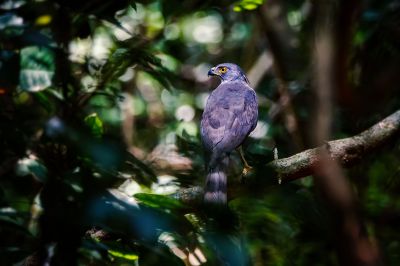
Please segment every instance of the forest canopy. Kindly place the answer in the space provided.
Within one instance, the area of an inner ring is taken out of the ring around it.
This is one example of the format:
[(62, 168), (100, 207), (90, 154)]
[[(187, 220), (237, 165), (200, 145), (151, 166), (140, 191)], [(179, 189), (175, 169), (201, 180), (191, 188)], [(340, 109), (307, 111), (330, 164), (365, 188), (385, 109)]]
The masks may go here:
[[(393, 0), (374, 1), (334, 0), (321, 1), (299, 0), (180, 1), (28, 0), (4, 0), (0, 7), (0, 265), (341, 265), (400, 265), (400, 234), (396, 227), (400, 221), (399, 143), (400, 119), (400, 2)], [(248, 175), (242, 176), (243, 165), (237, 152), (230, 154), (227, 208), (216, 212), (203, 204), (203, 188), (206, 174), (204, 150), (200, 137), (199, 124), (208, 97), (221, 81), (206, 74), (213, 66), (229, 62), (239, 65), (247, 75), (251, 87), (256, 91), (258, 104), (258, 124), (243, 145), (245, 156), (252, 168)]]

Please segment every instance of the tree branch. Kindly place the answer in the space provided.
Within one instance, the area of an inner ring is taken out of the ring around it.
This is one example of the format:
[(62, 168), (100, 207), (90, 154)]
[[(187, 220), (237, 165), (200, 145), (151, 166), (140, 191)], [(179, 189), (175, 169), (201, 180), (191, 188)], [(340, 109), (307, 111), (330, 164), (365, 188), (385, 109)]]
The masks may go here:
[[(370, 128), (355, 136), (347, 138), (335, 140), (327, 142), (325, 148), (327, 148), (332, 159), (336, 160), (344, 167), (350, 167), (357, 163), (370, 152), (376, 148), (382, 145), (394, 136), (400, 132), (400, 109), (394, 113), (379, 122)], [(316, 148), (307, 150), (296, 154), (290, 157), (280, 159), (273, 161), (268, 164), (273, 170), (280, 174), (282, 181), (289, 181), (304, 177), (312, 174), (319, 161), (318, 151), (323, 148), (322, 146)]]
[[(319, 151), (322, 149), (327, 149), (331, 158), (335, 160), (344, 167), (348, 168), (356, 164), (360, 161), (372, 151), (381, 146), (400, 133), (400, 109), (394, 113), (377, 123), (370, 128), (355, 136), (347, 138), (329, 141), (326, 145), (304, 151), (296, 154), (290, 157), (279, 159), (273, 161), (267, 164), (279, 175), (283, 182), (287, 182), (305, 177), (313, 174), (316, 166), (320, 163)], [(181, 201), (190, 205), (201, 203), (203, 190), (198, 186), (180, 189), (177, 193), (173, 194), (173, 197)]]

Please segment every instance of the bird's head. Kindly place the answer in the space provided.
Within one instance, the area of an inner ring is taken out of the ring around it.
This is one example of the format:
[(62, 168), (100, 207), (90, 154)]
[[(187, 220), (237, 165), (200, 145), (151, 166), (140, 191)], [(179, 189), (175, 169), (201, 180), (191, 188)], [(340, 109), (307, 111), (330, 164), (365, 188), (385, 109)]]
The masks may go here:
[(249, 83), (249, 82), (246, 76), (242, 70), (238, 65), (231, 63), (223, 63), (211, 68), (208, 73), (209, 76), (217, 76), (223, 81), (221, 82), (230, 81), (241, 80), (247, 83)]

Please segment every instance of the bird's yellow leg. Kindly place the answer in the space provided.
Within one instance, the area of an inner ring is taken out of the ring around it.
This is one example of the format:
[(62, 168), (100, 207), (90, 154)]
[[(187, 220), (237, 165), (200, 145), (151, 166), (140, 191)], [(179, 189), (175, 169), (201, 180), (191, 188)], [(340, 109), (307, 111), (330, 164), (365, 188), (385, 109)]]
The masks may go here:
[(242, 146), (239, 146), (237, 149), (238, 153), (239, 152), (241, 160), (244, 166), (243, 171), (242, 169), (242, 174), (243, 176), (247, 176), (251, 170), (252, 168), (247, 162), (244, 156), (244, 152), (243, 151)]

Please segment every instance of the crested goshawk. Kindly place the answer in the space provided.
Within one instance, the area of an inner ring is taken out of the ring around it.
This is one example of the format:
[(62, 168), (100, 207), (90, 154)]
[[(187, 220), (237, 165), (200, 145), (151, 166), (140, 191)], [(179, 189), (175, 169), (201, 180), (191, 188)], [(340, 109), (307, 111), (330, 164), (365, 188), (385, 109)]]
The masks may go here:
[(214, 67), (209, 70), (208, 75), (217, 76), (221, 79), (221, 83), (210, 95), (207, 101), (205, 109), (202, 116), (200, 128), (202, 141), (207, 154), (207, 174), (205, 187), (204, 202), (212, 204), (223, 205), (227, 203), (227, 173), (230, 153), (238, 148), (245, 167), (243, 172), (246, 173), (250, 167), (246, 162), (242, 153), (241, 146), (248, 135), (253, 131), (256, 126), (258, 117), (258, 106), (255, 92), (250, 86), (247, 78), (239, 66), (231, 63), (223, 63)]

